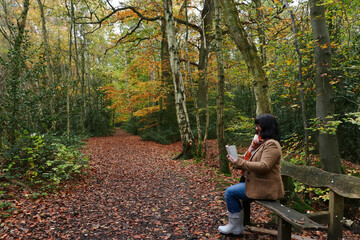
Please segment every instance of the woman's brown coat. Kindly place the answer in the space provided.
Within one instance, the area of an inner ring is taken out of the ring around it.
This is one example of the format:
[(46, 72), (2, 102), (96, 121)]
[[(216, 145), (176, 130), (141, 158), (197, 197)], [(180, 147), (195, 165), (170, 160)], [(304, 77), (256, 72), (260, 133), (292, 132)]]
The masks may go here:
[(256, 151), (252, 156), (249, 161), (239, 159), (237, 163), (238, 168), (244, 170), (246, 178), (245, 189), (245, 193), (248, 198), (255, 199), (261, 199), (276, 200), (284, 196), (284, 190), (282, 181), (281, 177), (280, 166), (281, 155), (282, 153), (280, 144), (275, 140), (270, 139), (264, 142)]

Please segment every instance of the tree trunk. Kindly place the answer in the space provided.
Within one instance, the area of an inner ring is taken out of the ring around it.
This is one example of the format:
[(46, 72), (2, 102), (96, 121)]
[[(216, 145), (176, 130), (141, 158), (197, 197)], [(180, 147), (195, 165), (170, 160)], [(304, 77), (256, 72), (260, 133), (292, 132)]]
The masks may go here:
[[(330, 69), (331, 67), (331, 50), (330, 39), (325, 17), (325, 8), (322, 0), (310, 0), (310, 9), (312, 29), (315, 42), (316, 87), (316, 117), (320, 119), (321, 124), (326, 124), (326, 122), (333, 120), (332, 116), (335, 112), (335, 106), (333, 96), (333, 91), (330, 82), (332, 77)], [(338, 147), (337, 136), (330, 134), (319, 133), (319, 148), (321, 163), (324, 170), (335, 173), (341, 173), (341, 164)]]
[(169, 52), (167, 39), (166, 28), (166, 24), (164, 20), (162, 20), (161, 23), (162, 38), (161, 43), (161, 80), (166, 89), (167, 94), (166, 95), (164, 104), (165, 106), (165, 110), (161, 112), (161, 119), (160, 124), (169, 126), (173, 126), (177, 122), (176, 117), (175, 100), (173, 82), (172, 78), (171, 67), (169, 57)]
[[(212, 25), (214, 14), (214, 0), (204, 0), (204, 7), (202, 13), (202, 42), (200, 50), (199, 65), (199, 70), (200, 74), (199, 81), (199, 92), (202, 96), (201, 105), (200, 109), (203, 109), (205, 105), (205, 126), (204, 137), (201, 146), (197, 148), (200, 150), (201, 154), (206, 156), (207, 145), (206, 143), (208, 136), (208, 132), (210, 123), (210, 119), (208, 93), (208, 76), (207, 72), (208, 64), (209, 47), (211, 40), (211, 33), (213, 29), (213, 23)], [(202, 147), (205, 150), (202, 154)]]
[(253, 78), (254, 86), (254, 90), (256, 101), (256, 114), (258, 115), (264, 113), (272, 113), (272, 109), (271, 102), (268, 90), (268, 80), (265, 73), (263, 69), (262, 61), (255, 46), (250, 37), (246, 32), (244, 27), (240, 20), (236, 7), (234, 0), (219, 0), (223, 9), (224, 13), (224, 19), (226, 23), (230, 33), (231, 37), (242, 54)]
[(266, 44), (265, 32), (264, 23), (264, 15), (262, 11), (263, 10), (260, 10), (262, 5), (261, 0), (253, 0), (255, 4), (256, 9), (257, 27), (258, 37), (260, 44), (261, 42), (259, 49), (260, 47), (260, 52), (263, 66), (264, 65), (266, 65), (266, 53), (264, 47)]
[[(42, 0), (37, 0), (39, 8), (42, 26), (42, 34), (44, 46), (45, 52), (44, 50), (46, 62), (46, 71), (48, 80), (47, 83), (51, 90), (54, 86), (54, 80), (51, 63), (50, 57), (51, 55), (50, 47), (48, 39), (44, 9), (44, 4), (40, 1)], [(50, 109), (52, 116), (55, 116), (54, 101), (54, 100), (51, 96), (50, 103)], [(51, 128), (51, 129), (55, 130), (56, 126), (56, 121), (52, 119)]]
[(21, 97), (20, 91), (21, 85), (21, 73), (25, 67), (25, 62), (23, 57), (22, 46), (24, 42), (25, 30), (27, 18), (28, 13), (30, 4), (30, 0), (24, 0), (23, 5), (23, 9), (20, 16), (18, 20), (18, 24), (17, 33), (14, 42), (9, 42), (12, 46), (14, 53), (11, 57), (12, 59), (9, 61), (13, 64), (12, 69), (11, 79), (9, 84), (9, 88), (10, 104), (10, 118), (8, 132), (8, 138), (11, 143), (15, 143), (16, 136), (15, 135), (19, 120), (19, 112)]
[(42, 26), (42, 34), (45, 51), (45, 57), (47, 65), (46, 67), (47, 71), (48, 80), (48, 84), (50, 84), (53, 82), (52, 75), (51, 67), (50, 54), (50, 48), (47, 34), (46, 23), (44, 12), (44, 6), (41, 0), (37, 0), (39, 8)]
[(172, 6), (172, 0), (164, 0), (164, 12), (166, 24), (166, 30), (169, 48), (170, 60), (172, 71), (174, 85), (175, 95), (175, 104), (177, 113), (177, 117), (182, 143), (182, 152), (177, 158), (191, 158), (193, 154), (194, 142), (194, 137), (191, 130), (190, 123), (187, 111), (186, 104), (186, 98), (185, 89), (182, 77), (180, 66), (180, 61), (178, 55), (178, 48), (176, 40), (175, 26), (174, 21)]
[[(80, 64), (79, 56), (78, 39), (77, 34), (78, 36), (76, 20), (75, 9), (74, 1), (72, 0), (70, 2), (71, 6), (70, 7), (70, 15), (73, 27), (72, 28), (73, 32), (73, 36), (74, 50), (73, 58), (75, 65), (75, 74), (74, 81), (76, 78), (76, 81), (80, 83), (80, 87), (81, 97), (79, 102), (80, 106), (80, 118), (79, 122), (80, 128), (83, 134), (85, 131), (85, 124), (84, 126), (85, 119), (83, 102), (84, 100), (84, 95), (82, 89), (83, 86), (81, 77), (79, 64)], [(75, 88), (77, 88), (78, 84), (74, 84)], [(77, 104), (76, 100), (74, 103)]]
[(221, 20), (221, 9), (218, 5), (217, 1), (214, 1), (215, 5), (215, 28), (216, 50), (216, 54), (218, 69), (218, 73), (217, 96), (217, 138), (219, 153), (220, 172), (227, 174), (231, 174), (229, 165), (229, 161), (226, 157), (227, 154), (225, 146), (224, 121), (224, 101), (225, 83), (224, 62), (222, 48), (222, 33), (220, 24)]
[(308, 155), (308, 132), (307, 128), (308, 128), (306, 113), (305, 96), (304, 91), (304, 87), (302, 73), (302, 54), (300, 49), (299, 42), (297, 37), (297, 33), (295, 21), (293, 12), (290, 8), (287, 0), (284, 1), (284, 2), (287, 9), (288, 9), (292, 22), (294, 37), (294, 42), (297, 54), (298, 54), (298, 69), (299, 87), (301, 102), (301, 109), (303, 124), (304, 130), (305, 160), (305, 165), (309, 165)]
[(80, 39), (81, 43), (81, 59), (80, 63), (81, 67), (81, 96), (82, 100), (83, 116), (83, 122), (82, 124), (83, 132), (85, 132), (85, 123), (88, 113), (87, 109), (88, 109), (87, 103), (86, 90), (86, 69), (87, 71), (86, 62), (86, 52), (87, 44), (86, 42), (87, 40), (85, 32), (85, 25), (80, 25), (80, 31), (82, 38)]
[[(198, 91), (198, 105), (201, 111), (205, 110), (207, 102), (207, 97), (208, 87), (206, 81), (206, 75), (208, 58), (209, 52), (208, 47), (210, 43), (210, 34), (213, 28), (212, 24), (213, 18), (213, 0), (205, 0), (203, 9), (201, 14), (203, 22), (202, 25), (203, 25), (200, 38), (201, 44), (200, 46), (199, 57), (198, 72), (199, 70)], [(202, 120), (205, 120), (205, 117), (202, 117)]]
[[(187, 74), (189, 82), (190, 82), (191, 92), (194, 102), (195, 114), (197, 131), (197, 135), (198, 143), (196, 155), (195, 157), (197, 160), (201, 158), (202, 152), (202, 136), (200, 119), (199, 104), (199, 96), (201, 95), (196, 96), (195, 90), (193, 82), (191, 75), (191, 70), (189, 53), (188, 48), (188, 35), (189, 37), (188, 15), (187, 4), (188, 4), (187, 0), (184, 1), (185, 9), (186, 28), (185, 43), (186, 62), (187, 70)], [(199, 90), (200, 88), (200, 79), (199, 81)]]
[(66, 78), (66, 106), (67, 122), (66, 126), (67, 126), (66, 130), (68, 139), (70, 136), (70, 129), (71, 125), (70, 112), (70, 83), (72, 79), (72, 47), (73, 27), (73, 23), (72, 18), (70, 22), (69, 37), (69, 58), (68, 69), (68, 73), (65, 73), (67, 77)]

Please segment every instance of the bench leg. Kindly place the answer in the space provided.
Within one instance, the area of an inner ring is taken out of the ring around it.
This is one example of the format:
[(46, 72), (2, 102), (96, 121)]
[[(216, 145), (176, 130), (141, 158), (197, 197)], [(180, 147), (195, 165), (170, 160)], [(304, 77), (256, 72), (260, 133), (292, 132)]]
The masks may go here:
[(344, 202), (344, 197), (341, 196), (332, 191), (330, 191), (329, 211), (330, 213), (330, 221), (328, 231), (328, 240), (335, 240), (342, 239), (343, 226), (343, 222)]
[(292, 225), (282, 219), (283, 218), (278, 217), (278, 240), (291, 240)]
[(250, 225), (250, 201), (242, 201), (242, 203), (244, 214), (244, 222), (243, 220), (244, 226), (246, 225)]

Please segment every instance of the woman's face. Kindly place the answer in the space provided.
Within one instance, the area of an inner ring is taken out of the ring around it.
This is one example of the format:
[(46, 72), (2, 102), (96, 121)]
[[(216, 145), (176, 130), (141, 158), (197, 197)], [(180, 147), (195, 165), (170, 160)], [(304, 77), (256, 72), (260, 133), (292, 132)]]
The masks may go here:
[(255, 124), (255, 128), (257, 133), (260, 134), (261, 130), (261, 128), (259, 124)]

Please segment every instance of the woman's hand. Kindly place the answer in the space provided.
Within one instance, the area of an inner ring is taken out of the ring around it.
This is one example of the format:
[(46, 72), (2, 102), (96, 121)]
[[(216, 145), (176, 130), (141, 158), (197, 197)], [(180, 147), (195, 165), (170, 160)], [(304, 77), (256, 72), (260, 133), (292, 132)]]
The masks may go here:
[(228, 154), (227, 157), (231, 163), (232, 162), (233, 164), (237, 164), (235, 163), (239, 160), (235, 160), (232, 156)]

